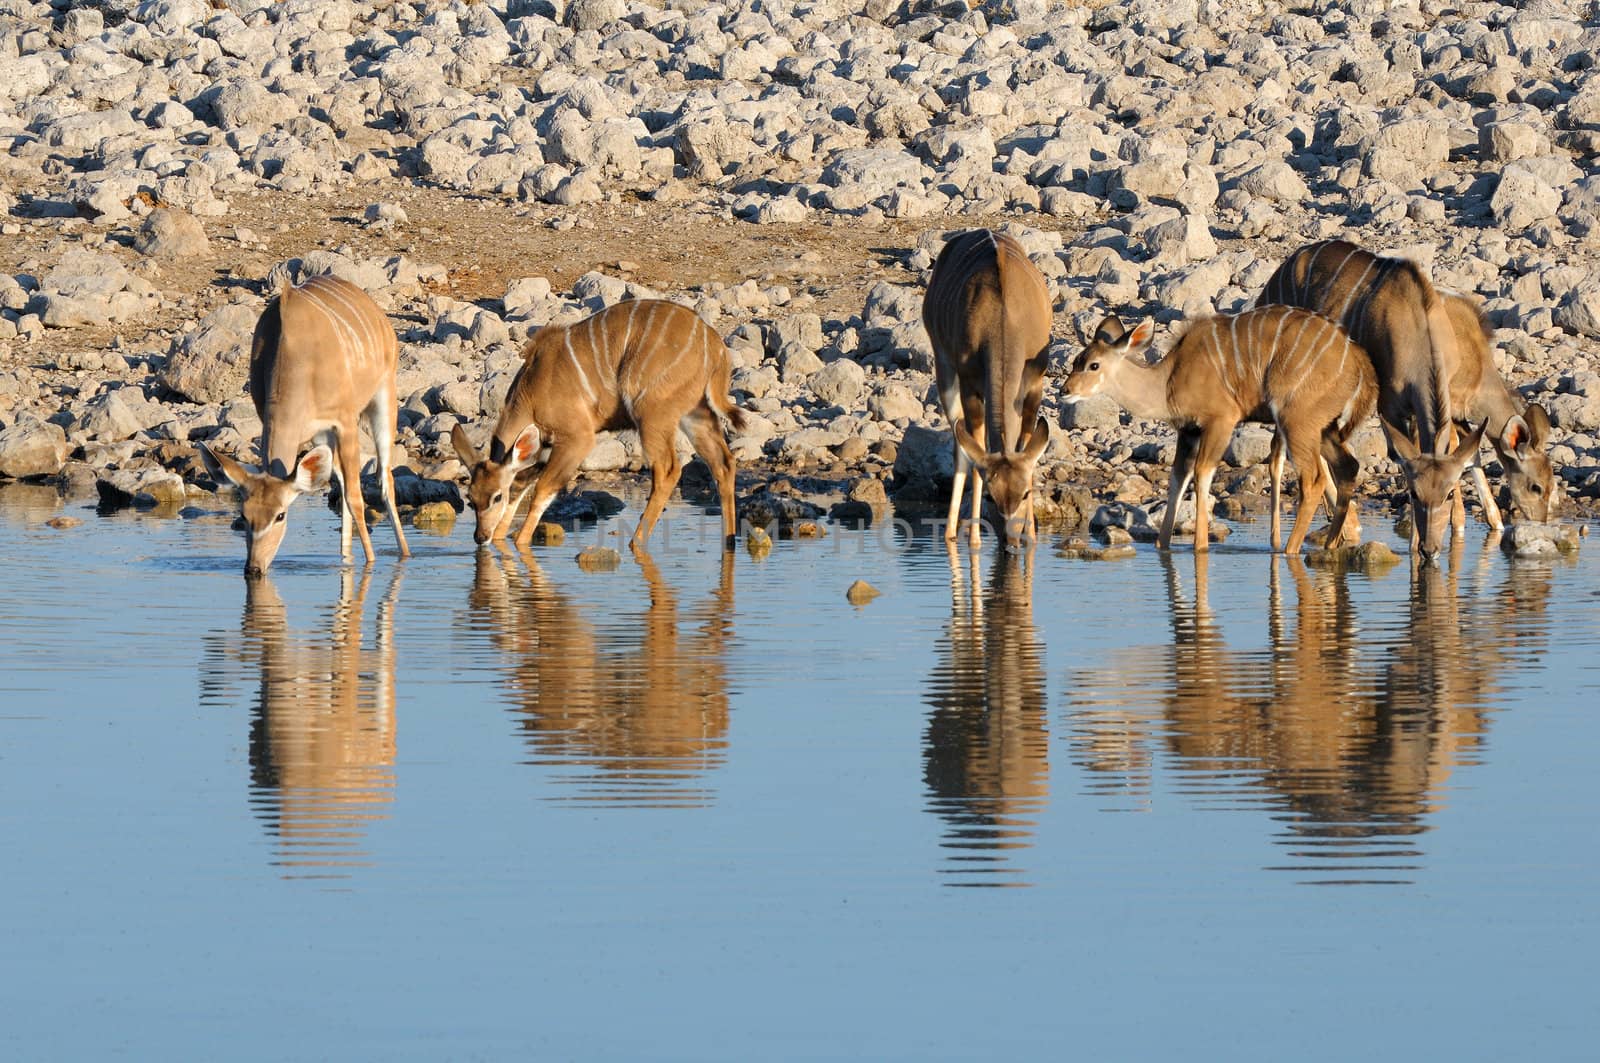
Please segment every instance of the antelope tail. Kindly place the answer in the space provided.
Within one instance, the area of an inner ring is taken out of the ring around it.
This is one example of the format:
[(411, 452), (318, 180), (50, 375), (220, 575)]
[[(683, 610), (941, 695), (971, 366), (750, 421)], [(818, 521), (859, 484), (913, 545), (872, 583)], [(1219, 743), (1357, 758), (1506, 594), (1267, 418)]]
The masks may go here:
[[(1434, 386), (1433, 391), (1435, 407), (1431, 413), (1434, 420), (1434, 431), (1453, 420), (1449, 388), (1452, 368), (1458, 361), (1455, 336), (1444, 302), (1432, 284), (1428, 283), (1423, 287), (1430, 348), (1430, 372)], [(1432, 440), (1422, 440), (1424, 446), (1431, 446)]]
[(731, 360), (724, 346), (719, 368), (708, 378), (704, 396), (709, 406), (736, 431), (743, 431), (746, 422), (743, 412), (734, 403), (730, 395), (731, 383)]

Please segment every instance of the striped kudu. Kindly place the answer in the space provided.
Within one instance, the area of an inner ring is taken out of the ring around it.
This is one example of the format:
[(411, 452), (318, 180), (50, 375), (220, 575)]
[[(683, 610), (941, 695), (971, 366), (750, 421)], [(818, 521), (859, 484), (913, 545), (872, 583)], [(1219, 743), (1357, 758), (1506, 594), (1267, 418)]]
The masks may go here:
[[(632, 542), (644, 544), (682, 473), (674, 439), (680, 426), (713, 473), (720, 492), (725, 541), (731, 542), (736, 530), (735, 463), (723, 433), (721, 418), (738, 428), (744, 420), (729, 396), (730, 355), (722, 339), (691, 310), (663, 299), (620, 302), (572, 325), (543, 327), (525, 344), (523, 364), (512, 382), (486, 455), (479, 454), (459, 424), (451, 435), (458, 457), (470, 470), (469, 500), (476, 513), (475, 542), (504, 539), (524, 495), (533, 491), (527, 516), (515, 539), (526, 546), (548, 505), (576, 473), (600, 431), (636, 428), (652, 475), (652, 488)], [(531, 486), (516, 488), (516, 475), (543, 458), (546, 463)]]
[(1195, 550), (1208, 549), (1210, 483), (1237, 424), (1245, 419), (1273, 422), (1271, 546), (1276, 552), (1279, 544), (1279, 508), (1285, 444), (1299, 474), (1300, 500), (1286, 550), (1299, 551), (1320, 498), (1333, 487), (1329, 503), (1330, 529), (1342, 528), (1360, 466), (1345, 444), (1354, 428), (1372, 413), (1376, 389), (1370, 362), (1340, 327), (1317, 314), (1286, 307), (1268, 307), (1230, 316), (1204, 318), (1191, 326), (1164, 360), (1149, 366), (1136, 359), (1151, 341), (1153, 326), (1145, 320), (1129, 333), (1116, 316), (1106, 317), (1074, 364), (1065, 386), (1068, 396), (1080, 397), (1104, 391), (1137, 417), (1169, 421), (1179, 432), (1159, 542), (1161, 549), (1169, 548), (1178, 504), (1192, 476), (1196, 484)]
[[(368, 532), (361, 486), (360, 422), (364, 419), (374, 442), (384, 502), (402, 558), (410, 555), (395, 505), (391, 455), (397, 412), (395, 385), (398, 349), (395, 333), (383, 311), (359, 287), (331, 276), (316, 276), (297, 286), (287, 286), (266, 305), (253, 334), (248, 390), (262, 423), (259, 469), (200, 446), (203, 463), (215, 482), (229, 481), (241, 490), (248, 541), (246, 577), (264, 575), (284, 539), (287, 507), (302, 494), (322, 488), (333, 477), (341, 493), (341, 557), (350, 558), (353, 522), (369, 565), (375, 556)], [(302, 455), (298, 449), (309, 439), (316, 444)]]
[(1407, 479), (1412, 506), (1412, 543), (1426, 561), (1437, 556), (1457, 502), (1459, 479), (1466, 465), (1474, 459), (1485, 428), (1481, 422), (1456, 446), (1454, 418), (1461, 411), (1450, 402), (1451, 380), (1463, 357), (1450, 310), (1421, 267), (1406, 259), (1376, 255), (1343, 241), (1327, 241), (1301, 247), (1275, 271), (1257, 301), (1258, 305), (1279, 304), (1317, 311), (1338, 320), (1369, 354), (1378, 378), (1378, 407), (1382, 423)]
[(966, 476), (972, 474), (970, 544), (979, 544), (982, 489), (985, 481), (1004, 519), (1008, 545), (1015, 546), (1024, 535), (1031, 541), (1036, 534), (1031, 491), (1036, 461), (1049, 442), (1049, 427), (1039, 416), (1052, 322), (1051, 300), (1044, 278), (1015, 239), (985, 229), (960, 233), (946, 243), (934, 265), (924, 303), (923, 320), (933, 348), (938, 392), (955, 437), (954, 478), (945, 537), (955, 539)]
[[(1457, 360), (1450, 378), (1451, 413), (1458, 424), (1480, 420), (1503, 468), (1507, 500), (1512, 517), (1539, 523), (1547, 522), (1554, 499), (1554, 472), (1546, 451), (1551, 425), (1547, 411), (1537, 403), (1523, 403), (1495, 369), (1491, 348), (1492, 334), (1479, 301), (1469, 295), (1440, 289), (1456, 340)], [(1495, 530), (1503, 528), (1504, 520), (1490, 490), (1484, 470), (1475, 457), (1471, 467), (1474, 486), (1484, 510), (1485, 521)]]

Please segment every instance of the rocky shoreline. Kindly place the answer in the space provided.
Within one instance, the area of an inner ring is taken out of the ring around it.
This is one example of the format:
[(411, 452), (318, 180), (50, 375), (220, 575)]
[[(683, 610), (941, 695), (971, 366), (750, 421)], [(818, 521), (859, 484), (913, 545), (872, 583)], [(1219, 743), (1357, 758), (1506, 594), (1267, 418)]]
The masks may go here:
[[(249, 334), (265, 300), (282, 282), (328, 271), (362, 285), (388, 312), (401, 337), (400, 498), (407, 510), (459, 502), (449, 432), (459, 422), (481, 440), (500, 405), (528, 333), (630, 297), (663, 296), (690, 304), (726, 338), (736, 357), (735, 394), (750, 423), (732, 439), (746, 515), (863, 521), (895, 508), (942, 507), (952, 456), (919, 312), (928, 268), (948, 232), (984, 224), (1016, 235), (1053, 287), (1059, 371), (1102, 312), (1155, 317), (1161, 349), (1187, 317), (1244, 308), (1280, 260), (1305, 241), (1336, 236), (1417, 258), (1439, 283), (1483, 298), (1502, 375), (1555, 420), (1552, 452), (1571, 516), (1600, 509), (1600, 268), (1588, 263), (1600, 241), (1600, 29), (1592, 3), (1460, 4), (1181, 2), (846, 3), (420, 2), (117, 0), (71, 4), (0, 0), (0, 473), (119, 505), (208, 505), (197, 444), (253, 457), (259, 423), (244, 390)], [(1044, 408), (1058, 428), (1040, 467), (1040, 517), (1061, 528), (1087, 524), (1107, 501), (1145, 512), (1163, 496), (1173, 435), (1097, 401), (1064, 405), (1052, 384)], [(1219, 482), (1224, 521), (1261, 512), (1268, 432), (1243, 426)], [(1399, 490), (1376, 423), (1356, 434), (1368, 509)], [(583, 487), (638, 470), (637, 442), (626, 433), (595, 447)]]

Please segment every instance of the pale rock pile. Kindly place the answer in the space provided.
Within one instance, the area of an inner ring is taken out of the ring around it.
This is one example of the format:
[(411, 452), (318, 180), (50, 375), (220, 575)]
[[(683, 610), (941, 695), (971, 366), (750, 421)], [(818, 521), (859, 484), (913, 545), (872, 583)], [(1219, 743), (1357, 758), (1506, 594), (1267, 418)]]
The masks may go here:
[[(1557, 459), (1575, 493), (1600, 493), (1600, 263), (1600, 30), (1593, 4), (1571, 0), (1398, 4), (1369, 0), (1110, 0), (1104, 3), (768, 0), (415, 0), (374, 6), (342, 0), (100, 0), (88, 3), (0, 1), (0, 175), (7, 218), (88, 218), (91, 233), (136, 228), (132, 253), (155, 260), (195, 254), (232, 194), (262, 187), (295, 194), (334, 184), (412, 179), (473, 193), (573, 206), (630, 195), (703, 204), (755, 225), (796, 223), (822, 211), (874, 226), (886, 219), (927, 219), (907, 263), (926, 272), (946, 232), (1003, 215), (1054, 288), (1062, 361), (1108, 309), (1173, 325), (1195, 315), (1246, 307), (1281, 258), (1305, 241), (1336, 236), (1418, 257), (1439, 282), (1483, 297), (1503, 374), (1554, 414)], [(240, 403), (249, 330), (263, 298), (287, 279), (332, 270), (427, 323), (402, 334), (403, 442), (437, 474), (450, 474), (449, 428), (493, 417), (530, 330), (649, 292), (624, 279), (592, 273), (563, 293), (538, 276), (512, 282), (495, 309), (425, 293), (438, 267), (319, 251), (274, 269), (250, 296), (194, 320), (169, 350), (133, 356), (151, 372), (138, 386), (91, 382), (58, 407), (27, 368), (0, 386), (0, 474), (34, 475), (79, 453), (86, 462), (173, 457), (155, 444), (213, 439), (245, 449), (256, 426)], [(937, 410), (917, 286), (876, 285), (855, 317), (824, 320), (788, 289), (749, 282), (678, 294), (728, 337), (749, 425), (733, 444), (742, 461), (894, 468), (898, 483), (940, 478)], [(137, 318), (159, 296), (112, 242), (67, 249), (36, 276), (0, 277), (0, 343)], [(1057, 409), (1061, 426), (1048, 457), (1077, 470), (1166, 461), (1171, 441), (1102, 403)], [(596, 449), (591, 468), (623, 468), (639, 458), (626, 437)], [(1245, 432), (1232, 455), (1241, 466), (1260, 459), (1263, 434)], [(374, 203), (363, 220), (380, 230), (405, 216), (394, 204)], [(1369, 430), (1359, 446), (1385, 472), (1381, 443)]]

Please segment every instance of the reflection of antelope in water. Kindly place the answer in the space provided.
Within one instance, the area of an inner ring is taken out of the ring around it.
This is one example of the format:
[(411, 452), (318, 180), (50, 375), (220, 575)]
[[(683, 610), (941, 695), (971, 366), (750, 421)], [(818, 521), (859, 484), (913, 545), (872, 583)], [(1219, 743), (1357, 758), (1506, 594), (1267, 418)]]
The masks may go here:
[(676, 592), (646, 552), (634, 551), (650, 594), (650, 605), (638, 622), (599, 629), (560, 591), (527, 551), (505, 560), (493, 549), (478, 552), (472, 607), (488, 615), (493, 642), (506, 657), (509, 690), (522, 717), (535, 764), (576, 765), (594, 769), (583, 778), (594, 800), (652, 805), (701, 805), (709, 795), (688, 782), (722, 763), (726, 742), (729, 707), (725, 669), (726, 645), (732, 629), (734, 556), (724, 552), (717, 591), (691, 618), (697, 623), (681, 627)]
[[(1230, 649), (1208, 601), (1205, 561), (1197, 561), (1193, 600), (1185, 595), (1173, 564), (1166, 565), (1174, 640), (1165, 664), (1150, 665), (1150, 649), (1129, 652), (1130, 665), (1110, 675), (1077, 677), (1069, 685), (1094, 705), (1074, 718), (1083, 736), (1074, 743), (1087, 766), (1101, 770), (1138, 770), (1139, 758), (1107, 756), (1107, 733), (1163, 734), (1183, 773), (1213, 794), (1235, 792), (1240, 785), (1261, 786), (1282, 797), (1293, 814), (1283, 842), (1327, 872), (1336, 858), (1341, 877), (1371, 878), (1374, 871), (1404, 870), (1395, 860), (1417, 855), (1403, 837), (1425, 832), (1451, 771), (1471, 759), (1483, 736), (1486, 714), (1523, 634), (1459, 615), (1462, 600), (1502, 612), (1496, 596), (1516, 597), (1519, 619), (1541, 614), (1550, 583), (1547, 571), (1509, 568), (1504, 591), (1461, 599), (1459, 546), (1447, 575), (1435, 567), (1415, 567), (1404, 618), (1365, 632), (1359, 623), (1344, 573), (1310, 572), (1296, 558), (1285, 559), (1296, 594), (1292, 615), (1285, 606), (1281, 571), (1273, 566), (1267, 648), (1263, 653)], [(1164, 718), (1158, 723), (1131, 707), (1145, 700), (1135, 688), (1145, 675), (1152, 675)], [(1122, 727), (1114, 727), (1107, 703), (1124, 705)]]
[(353, 574), (347, 569), (327, 632), (296, 633), (289, 629), (285, 606), (269, 577), (248, 582), (244, 620), (246, 659), (252, 646), (259, 666), (258, 702), (250, 733), (250, 761), (255, 804), (281, 840), (280, 862), (296, 869), (338, 868), (361, 862), (360, 838), (368, 822), (385, 817), (392, 798), (396, 749), (394, 691), (394, 614), (402, 576), (397, 568), (379, 610), (373, 650), (362, 648), (363, 607), (374, 570), (367, 568), (352, 593)]
[[(1008, 553), (1000, 554), (988, 592), (979, 587), (979, 553), (970, 553), (971, 583), (962, 578), (959, 560), (952, 543), (952, 614), (945, 638), (938, 644), (927, 699), (931, 707), (924, 752), (924, 773), (932, 809), (950, 824), (944, 844), (962, 872), (1006, 872), (1004, 852), (1029, 846), (1034, 817), (1048, 797), (1048, 746), (1043, 648), (1034, 626), (1031, 604), (1031, 565)], [(969, 884), (997, 885), (994, 880)]]

